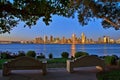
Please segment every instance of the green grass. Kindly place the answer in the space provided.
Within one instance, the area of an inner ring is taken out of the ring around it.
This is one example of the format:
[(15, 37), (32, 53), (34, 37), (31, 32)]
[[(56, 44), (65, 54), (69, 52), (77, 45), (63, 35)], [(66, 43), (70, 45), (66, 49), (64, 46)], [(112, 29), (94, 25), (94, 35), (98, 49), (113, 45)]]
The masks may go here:
[(55, 58), (51, 59), (48, 59), (47, 62), (47, 67), (50, 68), (65, 68), (66, 66), (66, 60), (69, 60), (66, 58)]
[(105, 72), (99, 73), (97, 73), (97, 76), (98, 80), (120, 80), (120, 70), (114, 70)]
[(2, 67), (3, 63), (9, 60), (10, 59), (0, 59), (0, 69), (2, 69)]
[(66, 60), (69, 60), (66, 58), (55, 58), (51, 59), (49, 59), (48, 58), (47, 63), (66, 63)]

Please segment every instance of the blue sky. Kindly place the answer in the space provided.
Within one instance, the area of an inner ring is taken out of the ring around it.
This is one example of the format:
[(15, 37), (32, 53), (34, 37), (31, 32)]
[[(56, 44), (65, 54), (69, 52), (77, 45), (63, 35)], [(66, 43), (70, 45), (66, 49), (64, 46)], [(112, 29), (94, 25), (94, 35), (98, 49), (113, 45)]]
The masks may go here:
[(77, 18), (67, 18), (60, 16), (55, 16), (57, 15), (53, 16), (52, 17), (52, 21), (49, 26), (46, 26), (45, 23), (42, 22), (42, 19), (38, 20), (36, 25), (31, 27), (31, 29), (27, 27), (24, 28), (24, 26), (23, 22), (20, 22), (18, 26), (14, 28), (13, 29), (10, 34), (6, 33), (4, 34), (0, 34), (0, 40), (5, 40), (9, 41), (8, 40), (12, 41), (23, 40), (32, 40), (36, 37), (41, 37), (39, 36), (43, 37), (45, 35), (49, 36), (52, 35), (55, 37), (60, 37), (60, 38), (64, 36), (67, 38), (70, 38), (73, 33), (75, 33), (77, 37), (80, 37), (82, 32), (84, 32), (87, 37), (87, 38), (91, 38), (95, 40), (99, 39), (97, 38), (99, 37), (103, 37), (104, 35), (109, 36), (114, 39), (118, 39), (120, 38), (119, 34), (120, 36), (120, 30), (114, 30), (114, 28), (109, 28), (107, 29), (103, 28), (101, 24), (99, 19), (96, 19), (96, 21), (93, 21), (89, 23), (89, 24), (85, 26), (81, 26), (80, 23), (79, 23)]

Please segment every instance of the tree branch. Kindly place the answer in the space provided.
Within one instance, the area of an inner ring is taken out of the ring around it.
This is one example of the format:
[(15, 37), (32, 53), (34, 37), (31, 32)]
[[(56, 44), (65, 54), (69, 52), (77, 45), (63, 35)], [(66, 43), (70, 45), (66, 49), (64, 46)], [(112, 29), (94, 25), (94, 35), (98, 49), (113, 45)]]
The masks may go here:
[(120, 26), (109, 20), (108, 18), (104, 17), (103, 18), (104, 20), (109, 23), (117, 29), (119, 29)]

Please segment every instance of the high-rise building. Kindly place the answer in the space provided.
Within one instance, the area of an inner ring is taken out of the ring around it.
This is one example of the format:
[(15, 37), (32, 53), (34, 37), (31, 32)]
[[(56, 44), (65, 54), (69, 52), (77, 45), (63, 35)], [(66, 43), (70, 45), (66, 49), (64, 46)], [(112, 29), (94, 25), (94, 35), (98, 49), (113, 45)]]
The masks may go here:
[(108, 36), (104, 36), (103, 41), (105, 43), (110, 43), (110, 37)]
[(50, 42), (51, 44), (54, 40), (53, 36), (50, 36)]
[(115, 41), (114, 39), (110, 39), (110, 43), (112, 44), (116, 42)]
[(116, 43), (119, 44), (120, 44), (120, 39), (116, 40)]
[(103, 38), (99, 37), (98, 40), (97, 44), (98, 43), (103, 43)]
[(54, 38), (54, 43), (60, 43), (60, 38), (58, 37), (56, 38)]
[(44, 36), (44, 43), (48, 43), (48, 37), (46, 36)]
[(41, 37), (37, 37), (36, 39), (35, 37), (34, 43), (41, 44), (39, 43), (43, 43), (43, 39)]
[(81, 43), (84, 44), (86, 43), (86, 37), (84, 33), (82, 33), (81, 36)]
[(62, 37), (61, 42), (61, 44), (65, 44), (66, 42), (66, 38), (64, 37)]
[(74, 34), (72, 34), (72, 44), (76, 44), (76, 35)]

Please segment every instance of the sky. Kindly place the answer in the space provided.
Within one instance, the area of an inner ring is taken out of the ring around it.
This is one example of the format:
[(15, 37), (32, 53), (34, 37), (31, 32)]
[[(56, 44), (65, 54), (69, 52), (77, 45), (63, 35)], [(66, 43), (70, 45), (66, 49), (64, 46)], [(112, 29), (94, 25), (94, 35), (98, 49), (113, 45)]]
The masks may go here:
[(24, 24), (25, 23), (21, 22), (16, 26), (18, 27), (14, 27), (13, 30), (11, 30), (10, 34), (6, 33), (4, 34), (0, 34), (0, 41), (15, 41), (28, 40), (32, 40), (37, 37), (42, 37), (46, 35), (49, 37), (51, 36), (49, 35), (55, 36), (53, 37), (58, 37), (62, 38), (64, 36), (67, 38), (71, 38), (71, 36), (73, 33), (76, 34), (77, 37), (81, 37), (81, 33), (83, 32), (86, 36), (88, 38), (93, 38), (91, 39), (96, 40), (100, 37), (106, 36), (110, 36), (110, 38), (117, 39), (119, 39), (120, 38), (119, 34), (120, 36), (120, 30), (116, 30), (113, 28), (108, 28), (106, 29), (102, 27), (100, 19), (97, 19), (94, 21), (89, 22), (89, 24), (85, 26), (81, 26), (80, 23), (79, 23), (77, 18), (67, 18), (60, 16), (55, 15), (53, 16), (52, 17), (52, 21), (49, 26), (46, 26), (44, 22), (43, 23), (42, 19), (38, 20), (36, 25), (31, 28), (27, 27), (24, 28)]

